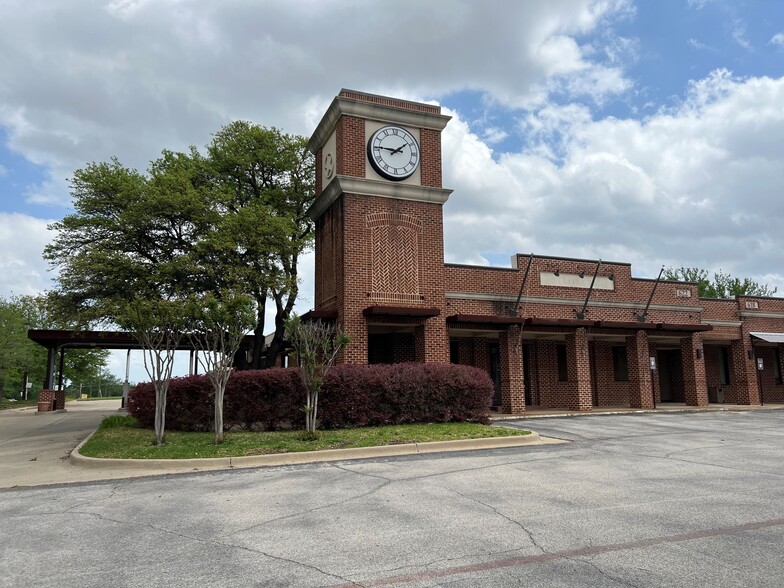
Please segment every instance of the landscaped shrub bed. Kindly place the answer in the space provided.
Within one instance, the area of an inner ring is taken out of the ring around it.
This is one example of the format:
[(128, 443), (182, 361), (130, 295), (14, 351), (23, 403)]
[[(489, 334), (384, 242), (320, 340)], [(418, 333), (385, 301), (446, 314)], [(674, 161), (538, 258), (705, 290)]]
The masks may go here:
[[(330, 369), (319, 397), (318, 415), (321, 427), (329, 428), (454, 421), (487, 422), (493, 391), (491, 380), (485, 372), (474, 367), (449, 364), (406, 363), (390, 365), (339, 365)], [(284, 427), (303, 428), (304, 416), (301, 409), (305, 402), (305, 394), (297, 368), (275, 368), (267, 370), (234, 372), (228, 382), (225, 395), (224, 422), (227, 429), (233, 428), (274, 430)], [(212, 387), (206, 375), (171, 379), (167, 396), (166, 428), (170, 430), (201, 431), (211, 430), (214, 414)], [(151, 382), (137, 385), (129, 396), (129, 411), (143, 426), (153, 427), (155, 412), (155, 393)]]
[(484, 371), (474, 367), (451, 364), (404, 363), (388, 365), (337, 365), (330, 370), (319, 398), (319, 418), (322, 428), (335, 428), (415, 423), (465, 421), (487, 423), (489, 416), (489, 409), (493, 393), (492, 381)]

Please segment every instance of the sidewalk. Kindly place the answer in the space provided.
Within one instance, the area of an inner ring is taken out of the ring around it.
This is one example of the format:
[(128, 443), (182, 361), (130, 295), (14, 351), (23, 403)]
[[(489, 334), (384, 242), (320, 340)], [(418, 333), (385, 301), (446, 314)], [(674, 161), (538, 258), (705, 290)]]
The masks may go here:
[(658, 405), (656, 409), (648, 409), (632, 408), (628, 406), (615, 406), (593, 407), (591, 411), (573, 411), (562, 409), (554, 409), (534, 407), (526, 407), (526, 414), (520, 415), (491, 412), (491, 422), (516, 419), (529, 419), (553, 417), (578, 416), (593, 416), (617, 414), (673, 413), (739, 411), (774, 410), (784, 410), (784, 403), (771, 403), (763, 405), (713, 404), (703, 407), (689, 406), (684, 403), (675, 403), (669, 402)]

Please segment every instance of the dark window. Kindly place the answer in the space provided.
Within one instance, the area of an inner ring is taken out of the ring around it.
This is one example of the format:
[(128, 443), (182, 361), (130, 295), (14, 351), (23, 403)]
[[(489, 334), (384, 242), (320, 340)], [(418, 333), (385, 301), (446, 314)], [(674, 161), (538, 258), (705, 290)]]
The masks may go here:
[(780, 352), (778, 348), (775, 348), (773, 354), (774, 360), (773, 365), (774, 371), (774, 375), (776, 384), (782, 384), (781, 356)]
[(613, 346), (612, 349), (613, 358), (614, 380), (617, 381), (629, 381), (627, 353), (626, 347), (620, 346)]
[(567, 353), (565, 345), (556, 345), (557, 354), (557, 358), (558, 376), (559, 381), (568, 381), (568, 374)]
[(718, 361), (719, 367), (719, 383), (722, 385), (727, 385), (730, 383), (729, 360), (729, 351), (727, 347), (719, 347)]
[(459, 342), (454, 340), (450, 341), (450, 362), (453, 364), (459, 364)]

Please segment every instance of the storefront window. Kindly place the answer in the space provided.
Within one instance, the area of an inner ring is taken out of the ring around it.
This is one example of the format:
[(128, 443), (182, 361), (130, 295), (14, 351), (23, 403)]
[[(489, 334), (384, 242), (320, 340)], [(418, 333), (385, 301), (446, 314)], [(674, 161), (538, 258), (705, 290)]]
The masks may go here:
[(613, 358), (614, 378), (615, 381), (629, 381), (627, 351), (625, 347), (621, 346), (613, 346), (612, 349)]
[(565, 345), (557, 345), (557, 355), (558, 377), (559, 381), (568, 381), (568, 369), (566, 347)]
[(729, 366), (729, 353), (727, 347), (720, 347), (718, 356), (719, 370), (719, 374), (720, 384), (724, 385), (728, 385), (730, 383)]

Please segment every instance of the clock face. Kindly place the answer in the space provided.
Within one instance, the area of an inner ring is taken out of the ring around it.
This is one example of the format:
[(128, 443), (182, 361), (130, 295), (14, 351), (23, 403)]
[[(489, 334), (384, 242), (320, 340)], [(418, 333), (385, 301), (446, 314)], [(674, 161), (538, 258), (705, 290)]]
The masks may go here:
[(329, 182), (334, 175), (335, 169), (335, 163), (334, 158), (331, 152), (327, 152), (324, 158), (324, 163), (323, 168), (326, 182)]
[(367, 149), (368, 159), (375, 171), (385, 178), (395, 181), (399, 181), (410, 177), (418, 167), (420, 160), (420, 152), (418, 143), (410, 132), (398, 126), (385, 126), (374, 132), (368, 142)]

